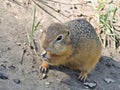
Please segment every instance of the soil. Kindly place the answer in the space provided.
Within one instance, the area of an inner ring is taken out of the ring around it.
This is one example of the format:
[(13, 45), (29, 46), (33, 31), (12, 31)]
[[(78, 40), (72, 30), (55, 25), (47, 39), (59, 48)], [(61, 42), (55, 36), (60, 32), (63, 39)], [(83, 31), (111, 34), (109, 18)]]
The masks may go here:
[[(116, 50), (112, 47), (103, 48), (103, 51), (99, 62), (96, 66), (95, 68), (88, 76), (86, 83), (84, 83), (77, 79), (79, 73), (80, 72), (71, 70), (65, 67), (52, 67), (50, 68), (46, 79), (41, 79), (41, 75), (39, 72), (39, 67), (42, 62), (35, 54), (33, 54), (28, 44), (27, 33), (31, 31), (32, 26), (33, 14), (35, 4), (32, 1), (28, 0), (0, 0), (0, 54), (0, 90), (120, 90), (120, 45)], [(49, 11), (52, 13), (58, 18), (59, 16), (59, 20), (63, 22), (73, 19), (78, 18), (83, 18), (83, 17), (90, 21), (90, 22), (95, 28), (99, 28), (96, 22), (96, 18), (91, 16), (94, 16), (96, 12), (92, 6), (96, 5), (96, 0), (95, 1), (91, 0), (60, 0), (60, 2), (65, 2), (63, 3), (63, 4), (52, 2), (49, 1), (49, 0), (45, 0), (51, 3), (47, 4), (55, 7), (54, 8), (59, 11), (54, 13), (52, 12), (54, 11)], [(52, 22), (57, 20), (52, 17), (36, 6), (37, 7), (36, 16), (36, 20), (39, 20), (38, 21), (42, 19), (42, 24), (39, 30), (35, 32), (35, 39), (36, 43), (39, 43), (40, 30), (48, 25)], [(39, 0), (38, 3), (45, 8), (43, 4)], [(119, 17), (116, 18), (120, 20), (120, 13), (116, 13)], [(67, 17), (64, 16), (60, 14), (60, 12), (64, 13)], [(79, 3), (79, 5), (70, 5), (74, 3)], [(119, 24), (118, 30), (120, 30), (120, 26)], [(120, 22), (117, 23), (120, 24)]]

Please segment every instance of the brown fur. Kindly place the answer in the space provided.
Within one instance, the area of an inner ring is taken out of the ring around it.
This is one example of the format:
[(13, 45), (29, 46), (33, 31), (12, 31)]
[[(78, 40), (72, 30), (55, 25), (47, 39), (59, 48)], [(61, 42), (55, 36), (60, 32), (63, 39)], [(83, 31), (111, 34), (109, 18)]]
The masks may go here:
[[(49, 64), (50, 65), (64, 65), (72, 69), (79, 70), (81, 70), (81, 73), (79, 78), (84, 79), (86, 79), (87, 76), (90, 72), (95, 66), (99, 60), (101, 53), (101, 45), (99, 40), (95, 32), (93, 27), (85, 20), (84, 19), (82, 20), (74, 20), (67, 23), (65, 25), (56, 23), (50, 25), (46, 31), (43, 35), (41, 42), (42, 45), (44, 49), (47, 53), (46, 56), (50, 57), (42, 63), (47, 65), (43, 65), (43, 68), (47, 68)], [(61, 34), (63, 38), (61, 41), (56, 41), (56, 38), (60, 36)], [(68, 36), (68, 32), (69, 30), (70, 34)], [(47, 63), (44, 62), (46, 62), (47, 60)], [(44, 58), (42, 59), (44, 60)]]

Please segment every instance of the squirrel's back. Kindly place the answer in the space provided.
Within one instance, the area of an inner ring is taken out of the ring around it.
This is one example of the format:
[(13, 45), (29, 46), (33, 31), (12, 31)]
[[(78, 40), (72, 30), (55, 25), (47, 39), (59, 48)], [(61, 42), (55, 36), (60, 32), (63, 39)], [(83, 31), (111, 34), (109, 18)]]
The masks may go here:
[(94, 29), (90, 23), (84, 19), (76, 19), (71, 21), (65, 23), (65, 24), (69, 29), (71, 33), (71, 38), (70, 36), (72, 43), (73, 41), (73, 45), (76, 46), (82, 44), (78, 42), (80, 41), (91, 40), (95, 40), (99, 42), (97, 35)]

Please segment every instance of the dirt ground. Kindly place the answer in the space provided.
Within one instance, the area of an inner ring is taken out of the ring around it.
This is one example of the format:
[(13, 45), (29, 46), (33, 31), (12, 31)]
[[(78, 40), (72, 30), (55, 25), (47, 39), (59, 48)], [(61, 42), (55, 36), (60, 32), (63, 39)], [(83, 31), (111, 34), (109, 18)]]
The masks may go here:
[[(73, 71), (67, 68), (63, 67), (51, 67), (51, 68), (48, 73), (48, 77), (45, 79), (41, 79), (41, 76), (39, 72), (39, 66), (42, 62), (40, 61), (38, 57), (33, 55), (28, 45), (27, 35), (28, 34), (26, 33), (31, 31), (33, 17), (33, 13), (35, 4), (32, 2), (28, 2), (28, 0), (0, 0), (0, 90), (120, 90), (120, 45), (117, 50), (114, 50), (113, 47), (107, 47), (105, 50), (103, 47), (103, 51), (99, 62), (96, 67), (89, 75), (86, 83), (81, 82), (77, 78), (79, 74), (79, 72)], [(67, 21), (72, 19), (85, 17), (88, 20), (90, 20), (90, 23), (96, 28), (98, 27), (96, 24), (96, 18), (92, 18), (91, 21), (90, 17), (94, 15), (95, 13), (94, 7), (92, 7), (95, 3), (96, 0), (95, 1), (91, 0), (59, 0), (62, 2), (67, 3), (69, 1), (69, 5), (54, 3), (56, 2), (48, 3), (51, 5), (57, 8), (56, 9), (56, 10), (60, 9), (59, 11), (63, 13), (64, 13), (65, 17), (59, 13), (55, 12), (54, 15), (58, 17), (63, 22)], [(37, 6), (37, 11), (36, 20), (40, 20), (42, 17), (42, 26), (40, 27), (45, 27), (55, 20), (51, 16), (47, 14), (38, 7)], [(38, 43), (39, 39), (40, 30), (38, 30), (35, 34), (35, 39)], [(24, 53), (23, 61), (21, 62), (24, 50), (26, 50), (25, 55)], [(80, 5), (72, 5), (70, 4), (77, 3), (78, 3), (79, 1)], [(118, 19), (120, 20), (120, 13), (118, 13), (119, 18)], [(119, 23), (119, 28), (118, 28), (120, 31), (120, 21)], [(51, 13), (54, 11), (50, 11)]]

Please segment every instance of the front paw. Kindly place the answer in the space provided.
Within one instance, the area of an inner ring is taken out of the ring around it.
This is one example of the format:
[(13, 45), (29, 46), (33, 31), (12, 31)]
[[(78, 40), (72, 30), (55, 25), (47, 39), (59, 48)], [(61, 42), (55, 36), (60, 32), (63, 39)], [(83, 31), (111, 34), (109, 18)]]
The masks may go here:
[(43, 79), (46, 78), (48, 72), (49, 64), (47, 62), (43, 62), (39, 69), (41, 71), (39, 72), (43, 74), (43, 78), (42, 76)]
[(42, 73), (47, 74), (48, 72), (49, 64), (45, 62), (44, 61), (40, 67), (40, 73)]

